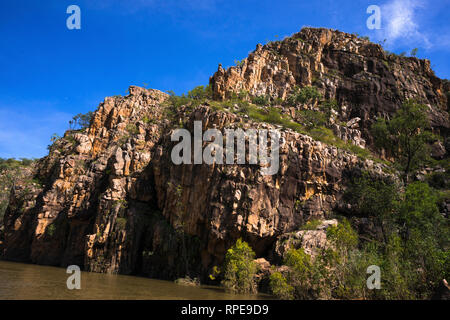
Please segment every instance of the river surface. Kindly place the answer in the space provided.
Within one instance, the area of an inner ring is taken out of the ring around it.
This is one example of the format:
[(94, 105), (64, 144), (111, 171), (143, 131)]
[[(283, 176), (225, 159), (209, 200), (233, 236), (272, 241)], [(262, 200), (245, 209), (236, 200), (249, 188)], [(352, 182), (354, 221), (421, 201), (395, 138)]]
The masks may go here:
[(268, 297), (261, 295), (236, 295), (226, 292), (221, 288), (209, 286), (194, 287), (179, 285), (173, 282), (132, 276), (103, 274), (86, 272), (81, 272), (81, 289), (68, 290), (66, 282), (71, 274), (67, 274), (64, 268), (0, 261), (0, 300), (11, 299), (124, 299), (173, 299), (263, 299)]

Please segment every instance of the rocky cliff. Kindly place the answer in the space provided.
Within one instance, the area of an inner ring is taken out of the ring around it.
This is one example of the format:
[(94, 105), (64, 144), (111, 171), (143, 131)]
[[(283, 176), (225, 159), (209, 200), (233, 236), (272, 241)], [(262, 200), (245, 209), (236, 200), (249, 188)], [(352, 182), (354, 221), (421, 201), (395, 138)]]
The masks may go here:
[[(427, 60), (389, 55), (378, 45), (352, 35), (332, 30), (306, 28), (287, 39), (257, 47), (239, 66), (223, 69), (221, 65), (210, 81), (214, 99), (174, 108), (170, 96), (162, 92), (131, 86), (127, 97), (107, 97), (94, 113), (90, 125), (83, 130), (69, 130), (50, 147), (49, 155), (39, 160), (34, 171), (12, 188), (9, 204), (4, 219), (3, 259), (61, 266), (76, 264), (89, 271), (144, 275), (158, 278), (173, 279), (188, 274), (205, 280), (213, 267), (222, 263), (226, 250), (241, 236), (254, 248), (258, 258), (279, 262), (286, 236), (299, 230), (306, 222), (317, 218), (325, 221), (333, 211), (351, 212), (341, 197), (349, 179), (363, 170), (380, 177), (391, 175), (395, 180), (395, 173), (373, 148), (373, 140), (368, 129), (377, 116), (389, 118), (407, 98), (416, 98), (429, 106), (429, 114), (434, 132), (447, 137), (450, 125), (448, 119), (450, 83), (434, 75)], [(250, 128), (278, 129), (281, 133), (279, 173), (271, 176), (261, 175), (259, 165), (192, 164), (174, 165), (170, 158), (173, 145), (170, 136), (174, 129), (182, 127), (193, 133), (194, 120), (202, 121), (203, 129)], [(250, 97), (266, 97), (270, 103), (293, 123), (301, 124), (300, 110), (317, 108), (313, 101), (300, 105), (288, 105), (286, 99), (295, 87), (316, 86), (324, 99), (337, 101), (330, 127), (340, 144), (325, 142), (316, 136), (275, 123), (257, 121), (228, 101), (244, 91)], [(324, 245), (324, 228), (335, 221), (329, 221), (301, 237), (305, 249)], [(437, 157), (448, 157), (448, 144), (437, 142)], [(341, 146), (357, 145), (367, 157)]]
[(326, 99), (336, 99), (339, 105), (339, 119), (348, 121), (357, 117), (361, 119), (360, 126), (364, 137), (371, 140), (368, 130), (376, 117), (388, 117), (394, 113), (405, 100), (411, 98), (421, 100), (430, 107), (430, 116), (433, 127), (444, 135), (448, 135), (449, 126), (448, 111), (450, 100), (446, 94), (450, 89), (450, 82), (437, 78), (431, 68), (429, 60), (421, 60), (414, 57), (404, 57), (385, 52), (380, 45), (347, 33), (325, 29), (305, 28), (283, 41), (271, 42), (263, 46), (258, 44), (256, 49), (238, 66), (224, 70), (221, 66), (211, 79), (215, 99), (229, 99), (233, 94), (244, 90), (255, 96), (267, 95), (271, 97), (285, 99), (295, 86), (301, 87), (311, 85), (318, 87)]

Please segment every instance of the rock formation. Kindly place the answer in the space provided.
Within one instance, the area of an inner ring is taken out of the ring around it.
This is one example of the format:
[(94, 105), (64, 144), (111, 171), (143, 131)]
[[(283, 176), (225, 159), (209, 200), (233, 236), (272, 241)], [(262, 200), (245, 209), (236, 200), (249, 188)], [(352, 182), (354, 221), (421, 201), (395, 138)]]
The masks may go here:
[[(254, 121), (247, 117), (224, 110), (217, 110), (207, 103), (191, 108), (183, 106), (174, 111), (169, 106), (169, 96), (163, 92), (131, 86), (127, 97), (107, 97), (94, 113), (90, 126), (84, 130), (70, 130), (51, 146), (49, 155), (40, 160), (31, 174), (41, 184), (31, 184), (24, 178), (11, 189), (10, 202), (4, 218), (3, 255), (5, 259), (60, 266), (76, 264), (88, 271), (143, 275), (170, 280), (188, 274), (205, 280), (213, 267), (222, 263), (226, 250), (240, 237), (244, 238), (256, 252), (257, 256), (271, 262), (279, 260), (283, 240), (291, 233), (308, 251), (322, 245), (326, 235), (323, 224), (317, 230), (298, 231), (306, 221), (316, 218), (326, 220), (329, 212), (346, 206), (341, 200), (348, 178), (363, 169), (380, 176), (387, 175), (384, 164), (360, 157), (350, 152), (278, 125)], [(450, 89), (449, 83), (435, 77), (428, 60), (387, 55), (380, 46), (346, 33), (324, 29), (307, 28), (285, 40), (258, 46), (240, 66), (224, 70), (221, 65), (210, 81), (215, 101), (225, 100), (244, 90), (252, 96), (266, 95), (273, 99), (285, 99), (295, 86), (315, 85), (326, 99), (336, 99), (339, 107), (336, 111), (338, 120), (333, 129), (336, 135), (361, 147), (370, 147), (373, 141), (368, 128), (377, 116), (390, 117), (406, 98), (419, 98), (429, 106), (433, 129), (445, 137), (449, 130), (447, 93)], [(272, 128), (281, 130), (280, 169), (275, 176), (262, 176), (258, 165), (174, 165), (170, 158), (172, 147), (171, 132), (181, 125), (192, 132), (194, 120), (201, 120), (205, 128)], [(448, 142), (436, 148), (441, 158), (448, 154)], [(283, 109), (283, 113), (295, 112), (297, 107), (293, 110)]]

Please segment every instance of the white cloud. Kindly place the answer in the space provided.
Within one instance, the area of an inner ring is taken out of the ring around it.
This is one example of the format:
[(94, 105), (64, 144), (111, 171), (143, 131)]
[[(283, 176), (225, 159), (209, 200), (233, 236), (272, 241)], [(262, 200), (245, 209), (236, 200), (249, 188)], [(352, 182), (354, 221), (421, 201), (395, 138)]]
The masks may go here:
[(414, 45), (414, 47), (420, 46), (426, 48), (430, 48), (432, 45), (427, 34), (422, 31), (418, 19), (417, 14), (418, 10), (426, 9), (425, 3), (420, 0), (392, 0), (381, 6), (382, 29), (379, 36), (387, 40), (388, 44), (394, 46), (401, 45)]

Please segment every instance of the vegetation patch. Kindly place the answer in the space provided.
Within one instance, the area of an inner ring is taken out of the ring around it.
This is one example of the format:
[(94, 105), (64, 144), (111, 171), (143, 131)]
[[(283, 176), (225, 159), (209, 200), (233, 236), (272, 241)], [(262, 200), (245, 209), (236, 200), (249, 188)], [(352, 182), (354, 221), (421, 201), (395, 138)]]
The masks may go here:
[(234, 292), (245, 293), (254, 293), (257, 291), (256, 278), (256, 273), (258, 270), (258, 265), (254, 261), (255, 253), (247, 243), (241, 239), (238, 239), (234, 246), (229, 249), (228, 250), (225, 257), (222, 285), (226, 288)]

